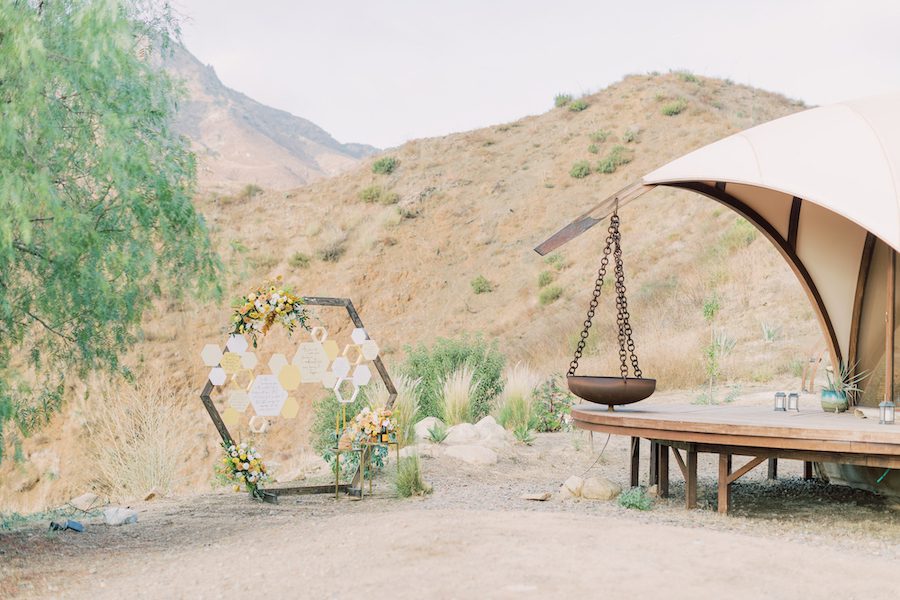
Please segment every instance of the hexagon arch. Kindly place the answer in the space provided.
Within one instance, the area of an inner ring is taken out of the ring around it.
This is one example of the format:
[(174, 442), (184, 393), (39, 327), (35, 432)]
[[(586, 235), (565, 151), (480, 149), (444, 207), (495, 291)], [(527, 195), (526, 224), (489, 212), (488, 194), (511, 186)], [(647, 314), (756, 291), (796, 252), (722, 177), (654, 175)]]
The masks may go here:
[[(340, 402), (353, 402), (359, 389), (370, 381), (372, 374), (364, 360), (371, 361), (382, 380), (388, 393), (387, 408), (391, 407), (397, 395), (396, 389), (380, 356), (377, 344), (369, 339), (359, 315), (349, 298), (303, 297), (306, 306), (345, 308), (355, 328), (350, 335), (354, 345), (347, 345), (342, 352), (334, 340), (327, 340), (327, 331), (321, 327), (313, 327), (310, 333), (314, 341), (299, 344), (297, 352), (290, 360), (282, 354), (274, 354), (268, 363), (269, 373), (256, 376), (252, 379), (247, 392), (232, 390), (228, 400), (228, 408), (220, 415), (211, 398), (212, 389), (225, 384), (227, 376), (240, 377), (252, 372), (258, 360), (254, 352), (247, 352), (248, 343), (243, 336), (229, 336), (224, 350), (215, 344), (206, 344), (200, 353), (205, 365), (212, 368), (200, 396), (201, 400), (223, 441), (228, 444), (234, 443), (227, 424), (234, 424), (250, 404), (257, 417), (276, 416), (295, 417), (300, 406), (287, 393), (303, 383), (321, 382), (324, 387), (334, 390)], [(264, 491), (264, 500), (276, 501), (279, 495), (335, 492), (335, 485), (280, 488)], [(354, 493), (354, 486), (361, 485), (358, 472), (350, 484), (341, 484), (347, 492)], [(340, 391), (341, 385), (352, 384), (352, 397), (345, 398)]]

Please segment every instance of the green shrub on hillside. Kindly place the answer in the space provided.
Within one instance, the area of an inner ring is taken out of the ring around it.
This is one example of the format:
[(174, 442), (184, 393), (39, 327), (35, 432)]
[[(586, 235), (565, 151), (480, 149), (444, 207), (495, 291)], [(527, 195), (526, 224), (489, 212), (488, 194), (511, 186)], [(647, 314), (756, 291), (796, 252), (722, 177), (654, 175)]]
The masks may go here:
[(562, 296), (563, 288), (557, 285), (553, 285), (548, 287), (543, 288), (539, 294), (539, 301), (541, 305), (548, 305), (556, 301)]
[(239, 194), (239, 197), (243, 199), (249, 200), (263, 192), (263, 189), (259, 186), (255, 184), (251, 183), (246, 185)]
[(300, 252), (296, 252), (290, 257), (289, 261), (289, 265), (294, 268), (307, 268), (310, 263), (310, 258), (307, 254)]
[(597, 172), (608, 174), (615, 172), (617, 168), (631, 162), (631, 158), (627, 150), (624, 146), (618, 145), (611, 150), (607, 156), (599, 161), (597, 165)]
[(692, 83), (699, 83), (700, 79), (694, 74), (687, 70), (676, 70), (675, 73), (681, 81)]
[(661, 108), (661, 113), (666, 116), (674, 116), (683, 112), (688, 107), (688, 102), (683, 98), (679, 98), (674, 101), (666, 104)]
[(756, 227), (744, 218), (738, 217), (732, 224), (722, 235), (721, 240), (721, 244), (724, 250), (728, 253), (747, 247), (757, 238), (758, 234)]
[(470, 284), (475, 294), (489, 293), (493, 291), (493, 286), (483, 275), (479, 275), (470, 282)]
[(602, 143), (606, 141), (611, 134), (610, 130), (601, 129), (590, 134), (590, 141), (597, 143)]
[(467, 365), (473, 370), (473, 389), (470, 407), (471, 417), (474, 423), (489, 413), (493, 401), (502, 389), (502, 373), (505, 362), (505, 358), (499, 350), (496, 342), (488, 344), (480, 335), (473, 338), (467, 337), (456, 339), (438, 338), (430, 349), (421, 344), (415, 347), (406, 346), (407, 359), (402, 368), (403, 372), (412, 378), (421, 379), (420, 394), (420, 417), (436, 416), (440, 418), (442, 414), (442, 402), (443, 382), (448, 375)]
[(555, 107), (563, 107), (569, 104), (572, 100), (572, 96), (569, 94), (557, 94), (554, 98), (554, 103)]
[(589, 104), (583, 99), (577, 99), (570, 103), (568, 107), (570, 111), (575, 112), (580, 112), (588, 108)]
[(576, 178), (583, 178), (589, 176), (591, 172), (590, 162), (586, 161), (579, 161), (574, 164), (571, 169), (569, 173), (571, 177)]
[(553, 272), (546, 270), (540, 273), (538, 277), (538, 287), (541, 288), (545, 287), (554, 281), (554, 276)]
[(587, 149), (589, 153), (595, 154), (599, 153), (599, 148), (600, 147), (595, 144), (590, 144)]
[(378, 174), (390, 174), (396, 169), (400, 162), (395, 158), (391, 156), (385, 156), (375, 161), (372, 166), (373, 173)]
[(338, 240), (327, 244), (317, 250), (317, 258), (326, 262), (338, 262), (346, 250), (343, 240)]
[(372, 185), (362, 189), (359, 193), (359, 198), (367, 203), (373, 203), (378, 201), (381, 197), (383, 191), (381, 186)]

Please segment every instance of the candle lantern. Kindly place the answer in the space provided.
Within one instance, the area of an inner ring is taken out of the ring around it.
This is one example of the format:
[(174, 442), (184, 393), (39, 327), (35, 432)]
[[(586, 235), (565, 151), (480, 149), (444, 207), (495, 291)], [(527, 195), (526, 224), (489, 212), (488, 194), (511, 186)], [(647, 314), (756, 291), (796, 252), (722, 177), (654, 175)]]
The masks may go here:
[(894, 424), (895, 420), (895, 404), (889, 400), (885, 400), (879, 404), (879, 424)]
[(791, 410), (799, 412), (799, 393), (790, 393), (787, 397), (787, 410)]
[(783, 392), (776, 392), (774, 399), (774, 411), (786, 411), (786, 394)]

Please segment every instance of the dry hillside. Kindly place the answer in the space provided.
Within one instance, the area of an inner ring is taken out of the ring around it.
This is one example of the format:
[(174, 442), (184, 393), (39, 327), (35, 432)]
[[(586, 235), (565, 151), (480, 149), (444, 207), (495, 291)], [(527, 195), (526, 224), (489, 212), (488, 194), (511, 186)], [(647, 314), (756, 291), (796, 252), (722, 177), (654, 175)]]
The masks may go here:
[(179, 105), (176, 127), (190, 139), (198, 160), (198, 177), (201, 188), (228, 190), (251, 183), (274, 189), (287, 189), (308, 183), (354, 167), (360, 159), (373, 154), (377, 149), (363, 144), (342, 144), (321, 128), (308, 120), (262, 104), (222, 84), (212, 67), (203, 65), (183, 47), (177, 47), (166, 63), (167, 70), (184, 85), (186, 97)]
[[(403, 361), (403, 345), (477, 332), (498, 343), (511, 362), (525, 361), (547, 374), (565, 369), (588, 302), (604, 236), (601, 226), (564, 247), (553, 265), (536, 255), (531, 248), (594, 202), (670, 159), (739, 130), (797, 111), (803, 106), (781, 96), (725, 81), (677, 74), (633, 76), (583, 99), (589, 106), (578, 113), (563, 107), (492, 128), (409, 142), (389, 154), (400, 162), (391, 174), (374, 174), (370, 158), (358, 168), (289, 192), (268, 191), (247, 201), (209, 194), (198, 199), (228, 268), (226, 285), (230, 296), (269, 276), (281, 274), (304, 295), (351, 296), (390, 367)], [(821, 340), (814, 318), (793, 275), (770, 245), (724, 208), (690, 193), (657, 190), (621, 210), (624, 249), (635, 338), (645, 375), (658, 377), (662, 389), (698, 389), (704, 378), (703, 346), (710, 342), (711, 326), (704, 320), (703, 303), (716, 296), (721, 308), (714, 325), (735, 343), (724, 363), (724, 378), (737, 382), (795, 381), (801, 358)], [(216, 437), (195, 396), (206, 376), (198, 355), (204, 343), (222, 341), (229, 308), (188, 303), (161, 303), (144, 327), (145, 338), (132, 353), (133, 362), (189, 390), (181, 394), (188, 412), (176, 425), (188, 440), (191, 458), (180, 487), (195, 489), (208, 483)], [(106, 399), (96, 393), (87, 400), (77, 399), (44, 433), (24, 442), (24, 457), (40, 456), (56, 469), (55, 478), (44, 477), (39, 466), (3, 464), (1, 505), (28, 506), (57, 502), (90, 486), (92, 467), (77, 440)], [(583, 372), (614, 369), (613, 307), (608, 297), (600, 306), (601, 322)], [(593, 173), (581, 179), (569, 175), (574, 163), (587, 160), (594, 166), (620, 144), (632, 160), (611, 173)], [(301, 420), (278, 435), (299, 453), (310, 402), (323, 391), (310, 388), (301, 398)], [(470, 282), (482, 275), (492, 291), (476, 294)], [(684, 111), (668, 117), (662, 109), (682, 99)], [(261, 349), (263, 363), (279, 343), (268, 339)], [(551, 282), (539, 289), (539, 276), (546, 270)], [(278, 461), (301, 460), (283, 453)]]

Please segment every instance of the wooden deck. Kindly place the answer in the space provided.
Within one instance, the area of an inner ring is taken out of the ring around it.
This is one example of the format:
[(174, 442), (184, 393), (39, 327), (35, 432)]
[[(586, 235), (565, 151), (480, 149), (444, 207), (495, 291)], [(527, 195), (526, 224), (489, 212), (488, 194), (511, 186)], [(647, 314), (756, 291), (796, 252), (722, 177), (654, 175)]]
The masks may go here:
[[(900, 468), (900, 426), (879, 425), (877, 419), (862, 419), (848, 413), (838, 414), (825, 413), (819, 409), (776, 413), (771, 407), (742, 406), (655, 405), (650, 403), (617, 408), (614, 412), (601, 405), (578, 405), (571, 411), (575, 426), (584, 429), (632, 437), (632, 485), (637, 485), (640, 438), (651, 441), (651, 483), (658, 484), (661, 496), (668, 495), (669, 448), (685, 479), (687, 508), (696, 507), (697, 454), (703, 452), (719, 454), (719, 512), (728, 512), (731, 484), (767, 459), (770, 478), (777, 477), (777, 458), (804, 460), (806, 477), (812, 477), (812, 462), (829, 462), (888, 468)], [(732, 471), (732, 459), (735, 455), (752, 457), (746, 464)]]

